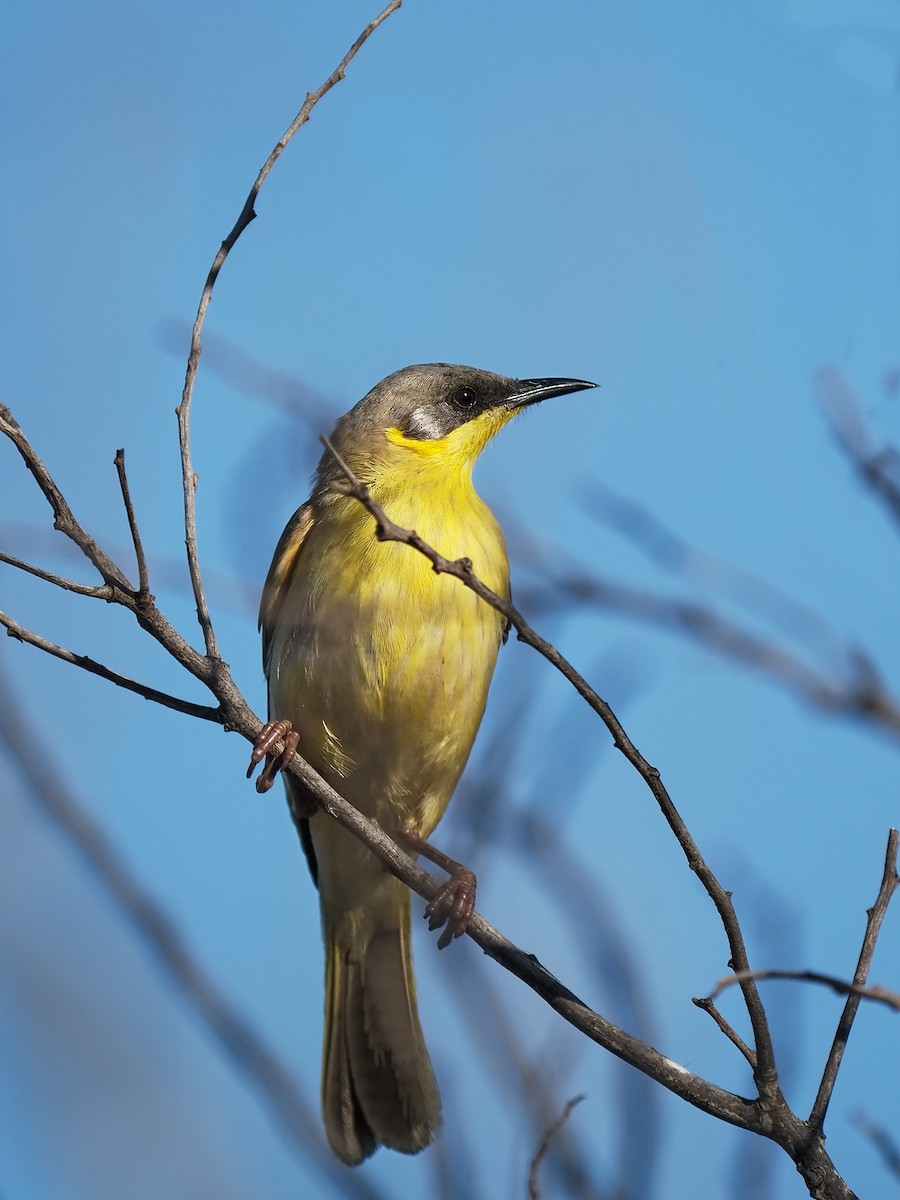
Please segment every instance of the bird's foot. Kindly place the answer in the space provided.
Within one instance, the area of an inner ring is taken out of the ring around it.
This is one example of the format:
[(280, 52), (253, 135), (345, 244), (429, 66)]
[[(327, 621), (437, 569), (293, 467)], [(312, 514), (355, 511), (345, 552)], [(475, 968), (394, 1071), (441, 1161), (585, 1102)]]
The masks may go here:
[[(268, 791), (272, 786), (279, 771), (283, 769), (297, 751), (299, 743), (299, 736), (288, 720), (275, 720), (265, 723), (256, 739), (246, 777), (250, 778), (254, 769), (264, 758), (268, 761), (256, 781), (256, 789), (260, 794)], [(271, 749), (280, 741), (283, 745), (282, 752), (273, 754)]]
[(475, 908), (476, 876), (470, 869), (458, 864), (450, 877), (442, 886), (425, 908), (424, 916), (428, 921), (429, 931), (445, 926), (438, 941), (438, 949), (442, 949), (449, 945), (453, 939), (461, 936), (465, 933)]
[(438, 949), (445, 949), (454, 938), (461, 937), (465, 932), (475, 907), (477, 881), (474, 873), (433, 846), (412, 829), (406, 829), (400, 836), (401, 842), (420, 855), (448, 872), (450, 877), (439, 889), (425, 908), (424, 915), (431, 931), (444, 927), (438, 942)]

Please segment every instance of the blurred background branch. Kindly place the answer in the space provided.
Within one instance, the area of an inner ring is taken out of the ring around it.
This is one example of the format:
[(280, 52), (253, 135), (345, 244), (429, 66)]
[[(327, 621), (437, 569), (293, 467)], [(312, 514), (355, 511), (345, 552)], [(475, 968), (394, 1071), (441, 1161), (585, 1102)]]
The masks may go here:
[(185, 941), (177, 923), (130, 870), (108, 836), (73, 794), (69, 783), (54, 761), (52, 731), (26, 721), (22, 704), (0, 666), (0, 741), (20, 771), (29, 796), (84, 864), (119, 915), (128, 920), (134, 932), (192, 1016), (199, 1021), (235, 1070), (260, 1095), (299, 1161), (348, 1196), (377, 1200), (385, 1194), (366, 1180), (350, 1179), (328, 1150), (320, 1127), (317, 1099), (304, 1092), (272, 1048), (220, 988)]

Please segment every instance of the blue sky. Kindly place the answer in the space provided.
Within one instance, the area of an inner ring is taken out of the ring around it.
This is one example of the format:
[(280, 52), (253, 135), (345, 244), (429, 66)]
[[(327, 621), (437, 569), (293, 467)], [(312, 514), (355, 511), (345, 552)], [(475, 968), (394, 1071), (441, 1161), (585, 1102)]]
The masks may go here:
[[(257, 712), (264, 704), (253, 603), (281, 526), (306, 493), (319, 433), (384, 374), (410, 362), (460, 361), (517, 376), (573, 375), (602, 385), (530, 412), (487, 451), (475, 478), (491, 506), (594, 574), (665, 594), (709, 602), (701, 584), (665, 573), (602, 519), (591, 479), (651, 511), (691, 545), (749, 571), (822, 617), (836, 633), (813, 661), (839, 678), (844, 638), (862, 645), (897, 685), (897, 533), (837, 450), (818, 402), (817, 373), (831, 367), (846, 379), (878, 441), (900, 441), (897, 395), (886, 382), (897, 367), (900, 11), (888, 2), (632, 3), (562, 0), (556, 5), (406, 2), (365, 48), (277, 165), (215, 290), (195, 398), (194, 441), (201, 551), (223, 653)], [(183, 537), (175, 423), (190, 325), (209, 264), (273, 143), (375, 12), (377, 5), (159, 3), (138, 8), (91, 1), (20, 6), (7, 17), (1, 84), (3, 111), (1, 389), (85, 524), (105, 545), (127, 544), (111, 458), (123, 445), (157, 596), (170, 618), (193, 637), (192, 607), (178, 562)], [(16, 1197), (153, 1195), (295, 1196), (306, 1178), (250, 1090), (231, 1072), (77, 859), (30, 804), (15, 764), (1, 762), (0, 896), (0, 1191)], [(597, 685), (663, 778), (708, 859), (735, 896), (755, 963), (850, 974), (880, 877), (888, 826), (898, 823), (896, 740), (821, 712), (692, 644), (604, 610), (562, 611), (534, 620)], [(260, 799), (242, 779), (246, 747), (12, 643), (0, 645), (0, 665), (27, 720), (51, 731), (50, 756), (214, 976), (314, 1095), (319, 1071), (321, 968), (315, 897), (279, 797)], [(738, 1058), (691, 1002), (725, 972), (722, 931), (645, 790), (569, 687), (524, 646), (504, 650), (482, 737), (459, 797), (474, 795), (489, 747), (500, 746), (513, 805), (541, 812), (607, 898), (604, 911), (630, 952), (655, 1046), (726, 1087), (748, 1089)], [(509, 1116), (510, 1081), (479, 1075), (480, 955), (465, 943), (440, 958), (423, 935), (416, 944), (423, 1017), (446, 1099), (448, 1145), (468, 1144), (478, 1183), (492, 1194), (518, 1194), (538, 1135)], [(731, 1196), (756, 1166), (772, 1198), (804, 1194), (790, 1162), (668, 1097), (637, 1093), (661, 1130), (638, 1194), (669, 1200), (685, 1193)], [(615, 1020), (621, 998), (510, 849), (474, 840), (451, 809), (437, 840), (475, 856), (483, 914)], [(587, 1094), (571, 1123), (593, 1146), (598, 1179), (614, 1179), (629, 1073), (558, 1025), (516, 982), (487, 973), (541, 1063), (567, 1068), (559, 1096)], [(858, 1110), (898, 1132), (896, 1017), (871, 1007), (860, 1013), (831, 1108), (828, 1146), (852, 1188), (872, 1196), (891, 1186), (877, 1155), (852, 1122)], [(45, 635), (155, 684), (203, 699), (119, 614), (2, 571), (0, 606)], [(790, 1098), (809, 1108), (840, 1003), (812, 988), (779, 982), (766, 987)], [(7, 449), (0, 472), (2, 543), (55, 569), (69, 569), (36, 491)], [(362, 1171), (390, 1194), (428, 1186), (434, 1162), (382, 1153)], [(872, 978), (897, 987), (898, 920), (889, 913)], [(272, 404), (286, 389), (310, 414), (304, 428)], [(534, 595), (535, 569), (513, 559), (514, 589)], [(715, 608), (761, 629), (762, 618), (717, 595)], [(447, 987), (447, 974), (477, 973), (465, 1000)], [(545, 1196), (565, 1194), (548, 1174)]]

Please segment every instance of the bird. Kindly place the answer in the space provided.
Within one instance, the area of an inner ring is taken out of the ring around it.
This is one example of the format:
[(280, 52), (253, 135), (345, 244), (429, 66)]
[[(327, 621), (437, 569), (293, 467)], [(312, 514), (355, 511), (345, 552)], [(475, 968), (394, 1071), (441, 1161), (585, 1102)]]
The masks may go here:
[[(295, 749), (340, 794), (405, 848), (445, 867), (451, 876), (426, 910), (431, 929), (443, 925), (439, 948), (463, 932), (474, 907), (475, 876), (426, 841), (445, 811), (469, 757), (484, 711), (498, 652), (508, 632), (507, 619), (456, 578), (434, 572), (426, 557), (409, 546), (377, 539), (372, 515), (346, 489), (347, 475), (328, 448), (316, 470), (311, 497), (292, 516), (280, 537), (263, 589), (259, 614), (270, 718), (256, 741), (248, 774), (265, 758), (257, 789), (264, 792)], [(411, 893), (353, 835), (320, 810), (308, 789), (285, 772), (290, 808), (318, 890), (325, 955), (325, 1015), (322, 1070), (322, 1112), (327, 1139), (337, 1158), (353, 1167), (381, 1146), (412, 1155), (432, 1143), (441, 1125), (440, 1095), (421, 1027), (411, 960)], [(597, 385), (573, 378), (514, 379), (470, 367), (442, 363), (408, 366), (384, 378), (338, 421), (329, 443), (394, 523), (413, 530), (444, 557), (470, 560), (474, 574), (504, 600), (510, 597), (508, 557), (501, 528), (472, 485), (472, 467), (484, 447), (511, 419), (540, 401)]]

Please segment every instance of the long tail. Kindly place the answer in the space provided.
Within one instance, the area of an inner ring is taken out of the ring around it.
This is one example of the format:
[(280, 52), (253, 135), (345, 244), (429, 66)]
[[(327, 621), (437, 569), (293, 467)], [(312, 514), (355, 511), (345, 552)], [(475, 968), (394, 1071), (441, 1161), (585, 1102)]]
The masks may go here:
[(416, 1154), (433, 1140), (441, 1125), (440, 1097), (418, 1017), (410, 944), (410, 899), (406, 894), (399, 928), (376, 931), (361, 951), (344, 947), (326, 917), (326, 1013), (323, 1058), (322, 1099), (324, 1121), (329, 1142), (336, 1155), (349, 1166), (359, 1164), (381, 1144), (403, 1153)]

